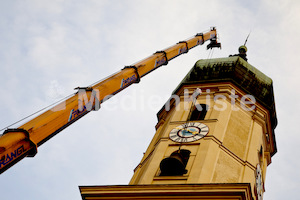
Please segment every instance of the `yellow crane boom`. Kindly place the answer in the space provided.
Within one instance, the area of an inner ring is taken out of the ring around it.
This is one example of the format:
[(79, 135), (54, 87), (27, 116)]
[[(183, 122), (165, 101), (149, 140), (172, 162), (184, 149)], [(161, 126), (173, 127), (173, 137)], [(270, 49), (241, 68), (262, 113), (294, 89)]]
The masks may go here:
[(213, 26), (210, 31), (203, 33), (196, 34), (193, 38), (178, 43), (162, 51), (159, 51), (132, 66), (127, 66), (118, 72), (101, 81), (90, 86), (82, 88), (78, 87), (78, 92), (77, 92), (69, 98), (17, 128), (5, 130), (0, 139), (0, 174), (26, 156), (33, 157), (37, 152), (37, 147), (45, 142), (71, 124), (92, 110), (97, 110), (100, 108), (100, 104), (113, 95), (119, 92), (134, 83), (138, 83), (142, 77), (161, 66), (166, 64), (172, 59), (184, 53), (186, 53), (192, 48), (198, 45), (202, 45), (205, 41), (210, 40), (211, 42), (206, 48), (220, 47), (220, 43), (217, 42), (217, 35), (216, 30)]

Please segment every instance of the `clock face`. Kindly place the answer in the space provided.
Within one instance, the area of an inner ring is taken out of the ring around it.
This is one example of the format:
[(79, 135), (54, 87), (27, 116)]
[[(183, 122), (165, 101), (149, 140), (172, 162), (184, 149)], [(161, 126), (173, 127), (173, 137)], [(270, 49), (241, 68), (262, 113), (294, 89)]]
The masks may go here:
[(169, 137), (172, 140), (176, 142), (182, 142), (180, 143), (187, 142), (192, 142), (200, 139), (204, 137), (209, 131), (209, 130), (208, 126), (202, 123), (196, 122), (188, 122), (190, 123), (183, 124), (175, 128), (170, 132)]
[(259, 164), (257, 164), (256, 173), (256, 189), (258, 200), (261, 200), (263, 195), (263, 185), (262, 176), (262, 172)]

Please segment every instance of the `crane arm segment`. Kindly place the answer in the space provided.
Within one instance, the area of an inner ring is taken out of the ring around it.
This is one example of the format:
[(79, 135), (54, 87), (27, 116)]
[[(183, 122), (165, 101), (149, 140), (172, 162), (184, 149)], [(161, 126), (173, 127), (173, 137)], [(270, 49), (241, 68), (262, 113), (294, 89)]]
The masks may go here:
[(198, 34), (186, 41), (182, 41), (162, 51), (159, 51), (137, 63), (131, 66), (127, 66), (118, 72), (110, 76), (102, 81), (88, 87), (82, 88), (75, 88), (79, 90), (71, 97), (36, 117), (26, 123), (15, 129), (6, 129), (0, 139), (0, 174), (26, 156), (33, 157), (37, 152), (37, 147), (39, 146), (64, 129), (79, 119), (92, 110), (97, 110), (100, 108), (100, 104), (107, 100), (112, 96), (134, 83), (139, 82), (141, 77), (142, 77), (161, 66), (166, 64), (172, 59), (184, 53), (188, 53), (188, 50), (198, 45), (202, 45), (205, 41), (210, 40), (215, 43), (216, 41), (216, 29), (212, 28), (209, 32)]

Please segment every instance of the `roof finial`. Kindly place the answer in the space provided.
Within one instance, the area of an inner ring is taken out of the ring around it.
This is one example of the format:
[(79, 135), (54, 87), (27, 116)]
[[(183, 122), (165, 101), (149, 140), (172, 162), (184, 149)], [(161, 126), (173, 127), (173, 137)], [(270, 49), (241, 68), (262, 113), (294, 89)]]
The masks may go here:
[(245, 57), (247, 57), (247, 53), (246, 55), (247, 49), (246, 44), (251, 32), (252, 31), (250, 31), (245, 41), (244, 45), (240, 46), (238, 50), (239, 52), (239, 54), (238, 55), (246, 61), (249, 60)]
[(251, 33), (251, 29), (245, 41), (244, 46), (245, 46), (249, 37)]
[(244, 45), (241, 45), (238, 50), (239, 53), (238, 54), (230, 55), (229, 56), (229, 57), (234, 56), (238, 56), (245, 60), (245, 61), (249, 60), (247, 58), (247, 53), (246, 55), (247, 49), (247, 47), (245, 46), (250, 35), (251, 31), (250, 31), (247, 37), (246, 38), (246, 39), (244, 43)]

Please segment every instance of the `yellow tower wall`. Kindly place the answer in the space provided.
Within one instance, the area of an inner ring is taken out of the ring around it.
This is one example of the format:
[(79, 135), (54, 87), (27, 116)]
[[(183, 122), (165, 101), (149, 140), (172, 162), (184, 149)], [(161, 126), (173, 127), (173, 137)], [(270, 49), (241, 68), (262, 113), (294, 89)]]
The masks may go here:
[[(254, 195), (256, 165), (260, 164), (264, 181), (267, 165), (271, 163), (270, 151), (272, 150), (272, 143), (266, 135), (271, 135), (270, 118), (268, 111), (263, 106), (256, 102), (254, 111), (246, 111), (243, 109), (253, 106), (252, 104), (245, 105), (241, 99), (246, 94), (231, 82), (224, 82), (222, 83), (207, 83), (199, 85), (185, 85), (177, 91), (176, 95), (180, 96), (180, 102), (176, 107), (175, 100), (171, 101), (171, 107), (170, 111), (162, 110), (159, 114), (159, 120), (156, 127), (157, 131), (141, 161), (134, 171), (134, 174), (129, 184), (131, 185), (146, 184), (184, 184), (219, 183), (250, 183)], [(205, 124), (209, 127), (209, 132), (203, 139), (188, 143), (177, 143), (169, 139), (169, 134), (172, 129), (187, 122), (192, 102), (186, 102), (184, 98), (184, 89), (188, 89), (191, 96), (196, 88), (200, 88), (202, 93), (197, 99), (197, 103), (208, 104), (209, 109), (204, 120), (198, 121)], [(186, 168), (188, 172), (182, 176), (160, 176), (160, 162), (169, 155), (180, 148), (191, 152)], [(234, 107), (230, 96), (232, 89), (239, 96), (234, 102)], [(221, 95), (225, 97), (216, 99)], [(183, 109), (186, 107), (190, 109)]]

